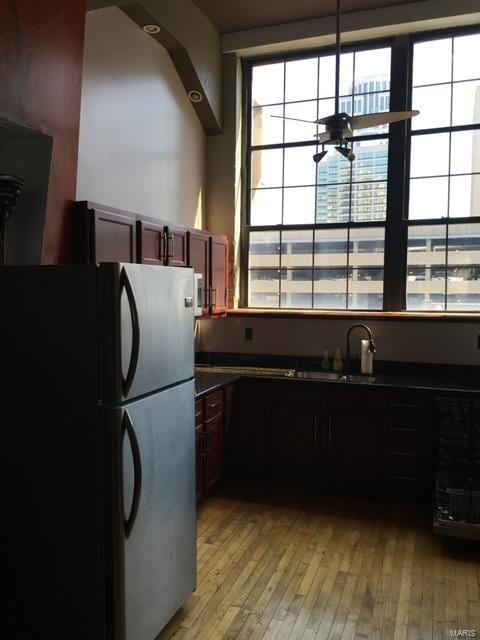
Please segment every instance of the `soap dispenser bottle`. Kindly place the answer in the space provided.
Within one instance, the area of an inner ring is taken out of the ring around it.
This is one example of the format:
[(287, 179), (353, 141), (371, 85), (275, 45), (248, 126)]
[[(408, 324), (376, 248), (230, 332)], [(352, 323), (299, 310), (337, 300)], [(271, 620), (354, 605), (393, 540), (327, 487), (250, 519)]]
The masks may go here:
[(321, 366), (322, 370), (327, 371), (330, 369), (330, 362), (329, 357), (328, 350), (325, 349), (323, 353), (323, 357), (321, 362)]
[(343, 361), (341, 355), (340, 349), (338, 347), (335, 352), (335, 354), (333, 364), (333, 369), (338, 373), (342, 372), (343, 366)]

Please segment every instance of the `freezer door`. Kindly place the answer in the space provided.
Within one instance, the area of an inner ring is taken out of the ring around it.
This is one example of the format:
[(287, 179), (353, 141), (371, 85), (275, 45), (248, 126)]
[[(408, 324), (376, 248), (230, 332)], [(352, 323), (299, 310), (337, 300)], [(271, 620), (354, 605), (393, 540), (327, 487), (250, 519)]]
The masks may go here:
[(112, 446), (113, 453), (118, 450), (120, 460), (118, 484), (119, 516), (113, 539), (120, 537), (121, 554), (117, 556), (117, 566), (112, 574), (123, 581), (123, 604), (117, 594), (118, 608), (122, 609), (119, 627), (125, 630), (114, 635), (129, 640), (153, 640), (169, 620), (196, 588), (196, 524), (195, 479), (194, 391), (193, 380), (117, 409), (116, 423), (118, 447)]
[(115, 263), (99, 264), (99, 285), (98, 289), (100, 317), (101, 400), (107, 404), (120, 403), (193, 377), (194, 356), (193, 275), (192, 269), (170, 267)]

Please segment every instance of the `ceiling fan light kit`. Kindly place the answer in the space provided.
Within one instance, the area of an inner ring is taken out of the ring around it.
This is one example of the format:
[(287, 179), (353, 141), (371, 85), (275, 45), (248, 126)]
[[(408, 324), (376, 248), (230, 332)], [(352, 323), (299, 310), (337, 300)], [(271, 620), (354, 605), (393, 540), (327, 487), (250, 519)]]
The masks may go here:
[(335, 145), (336, 150), (352, 163), (356, 156), (348, 145), (349, 139), (353, 137), (355, 130), (380, 126), (409, 119), (419, 114), (418, 110), (395, 112), (382, 112), (358, 115), (350, 115), (344, 112), (339, 112), (340, 80), (341, 25), (341, 0), (337, 0), (336, 21), (335, 83), (335, 114), (312, 121), (273, 115), (271, 117), (293, 120), (297, 120), (325, 126), (325, 131), (314, 135), (322, 146), (322, 151), (313, 155), (313, 160), (317, 163), (325, 157), (327, 151), (323, 150), (323, 145)]

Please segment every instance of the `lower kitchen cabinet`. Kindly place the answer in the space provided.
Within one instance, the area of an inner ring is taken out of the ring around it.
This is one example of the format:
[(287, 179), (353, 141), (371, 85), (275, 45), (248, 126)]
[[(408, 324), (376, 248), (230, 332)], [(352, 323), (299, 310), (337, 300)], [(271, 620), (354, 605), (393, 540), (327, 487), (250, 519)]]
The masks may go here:
[(380, 480), (381, 458), (382, 394), (365, 390), (335, 390), (327, 393), (326, 403), (327, 407), (326, 426), (325, 469), (327, 478), (332, 485), (345, 487), (372, 486)]
[(197, 502), (204, 498), (214, 487), (221, 478), (223, 471), (224, 449), (224, 409), (223, 390), (219, 390), (208, 395), (204, 398), (196, 401), (195, 407), (196, 437), (196, 467), (197, 489)]
[(264, 472), (267, 466), (267, 403), (268, 383), (261, 380), (241, 380), (236, 385), (235, 392), (236, 398), (234, 415), (227, 445), (229, 453), (230, 468), (256, 472)]
[(274, 473), (316, 474), (320, 468), (321, 436), (321, 394), (317, 388), (302, 387), (288, 382), (283, 384), (272, 385), (270, 399), (270, 438), (271, 468)]
[(432, 393), (406, 390), (395, 391), (377, 388), (342, 386), (338, 384), (320, 385), (290, 381), (275, 382), (257, 379), (245, 379), (236, 384), (234, 411), (226, 440), (228, 466), (246, 473), (268, 474), (294, 479), (304, 476), (314, 480), (321, 486), (370, 489), (392, 495), (406, 495), (413, 498), (428, 494), (431, 487), (432, 449)]

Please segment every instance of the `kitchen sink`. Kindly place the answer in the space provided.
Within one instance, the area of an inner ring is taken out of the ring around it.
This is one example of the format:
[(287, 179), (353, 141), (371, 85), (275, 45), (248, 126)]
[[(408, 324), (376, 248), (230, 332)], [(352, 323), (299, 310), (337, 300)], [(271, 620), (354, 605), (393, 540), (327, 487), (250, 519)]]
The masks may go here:
[(295, 371), (295, 378), (299, 379), (342, 382), (363, 383), (371, 384), (376, 380), (375, 376), (364, 374), (340, 374), (332, 372), (316, 371)]
[(295, 377), (295, 370), (293, 369), (269, 367), (256, 367), (226, 366), (195, 365), (196, 372), (230, 373), (233, 374), (241, 375), (264, 376)]

